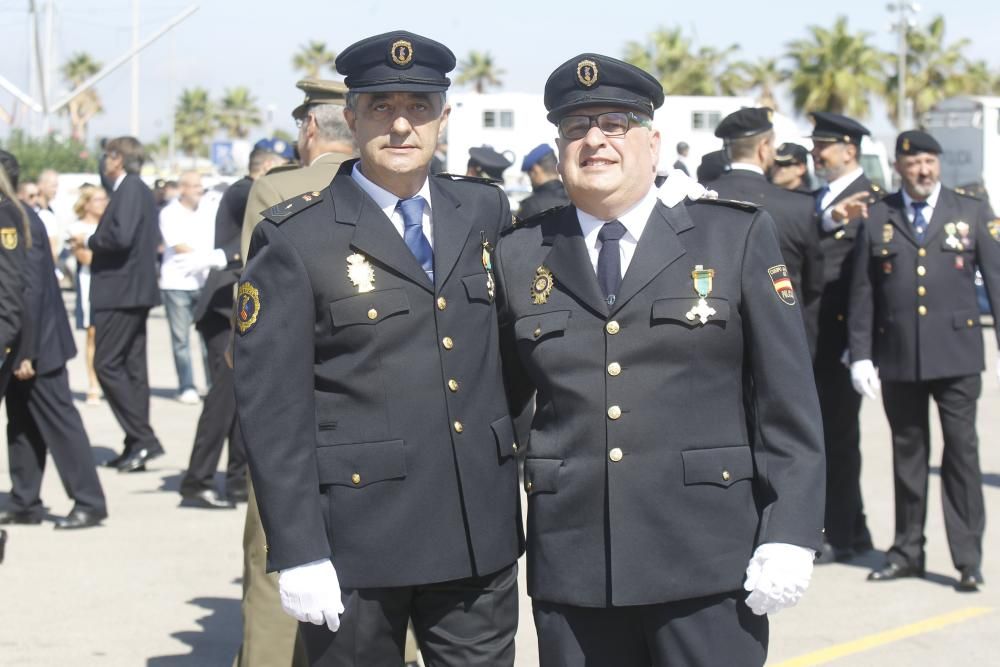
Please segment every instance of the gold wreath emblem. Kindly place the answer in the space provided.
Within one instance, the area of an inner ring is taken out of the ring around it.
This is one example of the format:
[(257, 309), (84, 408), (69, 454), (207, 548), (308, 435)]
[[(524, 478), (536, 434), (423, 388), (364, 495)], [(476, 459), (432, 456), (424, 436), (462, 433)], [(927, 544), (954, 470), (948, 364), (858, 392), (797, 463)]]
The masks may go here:
[(260, 309), (259, 290), (249, 282), (245, 282), (240, 285), (238, 292), (238, 314), (237, 321), (241, 334), (247, 333), (254, 325), (257, 321)]
[(554, 278), (550, 270), (543, 266), (539, 266), (537, 270), (532, 285), (532, 300), (535, 305), (540, 305), (546, 303), (554, 286)]
[(596, 62), (590, 59), (586, 59), (579, 62), (577, 66), (577, 78), (580, 83), (588, 87), (591, 87), (598, 82), (598, 67)]
[(411, 63), (413, 56), (413, 50), (411, 42), (407, 40), (398, 40), (392, 44), (391, 51), (391, 57), (394, 63), (399, 66), (405, 66)]

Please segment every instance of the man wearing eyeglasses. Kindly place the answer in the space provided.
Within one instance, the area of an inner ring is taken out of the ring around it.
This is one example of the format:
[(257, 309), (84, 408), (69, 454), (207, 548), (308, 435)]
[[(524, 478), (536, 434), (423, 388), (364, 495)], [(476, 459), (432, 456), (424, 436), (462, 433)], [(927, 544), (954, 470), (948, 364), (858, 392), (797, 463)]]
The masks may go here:
[(814, 553), (821, 543), (824, 472), (820, 418), (803, 324), (770, 216), (753, 205), (723, 200), (699, 200), (670, 206), (658, 202), (654, 183), (661, 142), (651, 118), (665, 98), (660, 83), (636, 66), (587, 52), (560, 65), (546, 82), (544, 102), (558, 130), (559, 165), (572, 205), (535, 216), (500, 241), (496, 265), (504, 365), (515, 414), (535, 395), (536, 406), (523, 473), (528, 500), (528, 579), (542, 665), (762, 665), (767, 655), (767, 614), (796, 603), (809, 583)]

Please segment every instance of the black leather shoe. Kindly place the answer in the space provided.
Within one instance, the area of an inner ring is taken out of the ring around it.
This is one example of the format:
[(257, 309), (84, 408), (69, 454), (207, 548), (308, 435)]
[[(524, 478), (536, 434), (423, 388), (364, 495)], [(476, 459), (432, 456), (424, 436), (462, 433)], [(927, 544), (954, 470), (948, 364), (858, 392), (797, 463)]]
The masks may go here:
[(146, 462), (163, 455), (165, 453), (162, 447), (156, 449), (147, 447), (142, 447), (134, 451), (131, 455), (124, 459), (118, 464), (117, 468), (119, 472), (137, 472), (144, 471)]
[(7, 531), (0, 529), (0, 563), (2, 563), (4, 559), (6, 540), (7, 542)]
[(248, 490), (245, 488), (235, 488), (237, 489), (227, 490), (226, 498), (232, 503), (235, 504), (248, 502)]
[(843, 563), (851, 560), (864, 552), (858, 552), (852, 548), (835, 547), (828, 542), (824, 542), (814, 561), (815, 565), (821, 565), (835, 563)]
[(962, 592), (978, 592), (979, 586), (984, 583), (983, 577), (979, 568), (969, 567), (961, 569), (959, 580), (956, 589)]
[(117, 468), (124, 460), (128, 458), (129, 454), (127, 450), (120, 454), (110, 459), (104, 461), (99, 465), (102, 467), (113, 468)]
[(74, 509), (65, 517), (56, 520), (54, 528), (57, 530), (67, 530), (87, 528), (98, 526), (107, 515), (90, 510), (78, 509)]
[(868, 581), (889, 581), (906, 578), (915, 577), (922, 577), (926, 574), (924, 567), (908, 564), (900, 564), (892, 562), (887, 564), (880, 569), (872, 571), (867, 578)]
[(10, 525), (14, 524), (25, 525), (35, 525), (40, 524), (42, 520), (41, 516), (27, 510), (5, 510), (0, 512), (0, 525)]
[(228, 500), (222, 499), (214, 489), (204, 489), (204, 490), (188, 494), (182, 494), (181, 507), (187, 507), (205, 509), (235, 509), (235, 504)]

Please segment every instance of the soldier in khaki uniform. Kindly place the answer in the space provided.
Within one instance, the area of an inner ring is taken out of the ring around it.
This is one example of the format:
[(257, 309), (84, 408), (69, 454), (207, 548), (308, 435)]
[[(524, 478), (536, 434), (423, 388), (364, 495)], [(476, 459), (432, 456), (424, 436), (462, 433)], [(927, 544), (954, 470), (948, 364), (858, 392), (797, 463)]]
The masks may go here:
[[(331, 182), (341, 163), (353, 155), (353, 138), (343, 116), (343, 104), (347, 88), (339, 82), (307, 79), (296, 84), (305, 94), (305, 100), (291, 112), (299, 128), (298, 148), (303, 167), (278, 167), (254, 182), (249, 195), (241, 238), (241, 256), (245, 258), (253, 230), (262, 219), (261, 212), (275, 204), (302, 193), (324, 188)], [(265, 667), (307, 664), (304, 649), (296, 642), (297, 622), (283, 612), (278, 595), (277, 576), (265, 573), (266, 552), (264, 535), (255, 497), (251, 485), (244, 533), (243, 622), (243, 642), (235, 663), (239, 667)]]

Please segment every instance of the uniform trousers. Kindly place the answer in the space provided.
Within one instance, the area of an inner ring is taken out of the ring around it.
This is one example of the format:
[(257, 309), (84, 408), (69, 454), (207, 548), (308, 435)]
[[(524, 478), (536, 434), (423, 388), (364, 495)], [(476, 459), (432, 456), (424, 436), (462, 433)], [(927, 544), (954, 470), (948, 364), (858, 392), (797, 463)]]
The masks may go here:
[(739, 592), (650, 605), (591, 608), (534, 600), (533, 613), (537, 633), (541, 667), (758, 667), (764, 664), (767, 655), (768, 629), (767, 617), (754, 615), (744, 602), (747, 593)]
[(111, 409), (125, 433), (125, 454), (142, 447), (146, 447), (154, 451), (162, 451), (162, 447), (155, 435), (149, 421), (150, 392), (148, 378), (146, 347), (146, 323), (149, 307), (127, 309), (95, 310), (92, 315), (92, 322), (95, 327), (95, 354), (94, 365), (100, 384)]
[(103, 517), (107, 515), (105, 497), (98, 477), (89, 439), (79, 413), (73, 403), (66, 370), (64, 366), (26, 381), (12, 380), (6, 398), (8, 419), (7, 432), (12, 488), (9, 509), (20, 512), (28, 512), (40, 518), (43, 513), (40, 491), (46, 460), (46, 452), (50, 452), (67, 495), (74, 500), (74, 510), (85, 510)]
[(985, 519), (984, 499), (975, 424), (977, 404), (982, 384), (981, 375), (974, 375), (914, 382), (883, 381), (882, 386), (883, 403), (892, 434), (895, 505), (895, 538), (888, 555), (889, 562), (923, 566), (930, 449), (929, 400), (932, 396), (938, 406), (944, 442), (941, 469), (942, 498), (946, 531), (952, 559), (956, 568), (980, 567)]
[(228, 319), (215, 314), (209, 314), (197, 327), (205, 340), (212, 383), (203, 403), (203, 407), (198, 423), (188, 468), (181, 482), (180, 490), (182, 494), (193, 494), (213, 487), (213, 480), (226, 438), (230, 442), (226, 476), (226, 492), (245, 489), (246, 485), (246, 451), (236, 414), (233, 370), (226, 361), (225, 354), (233, 330)]
[(860, 481), (861, 463), (859, 415), (862, 397), (853, 389), (849, 371), (838, 359), (819, 354), (814, 370), (823, 423), (827, 468), (827, 488), (824, 523), (826, 539), (834, 548), (866, 550), (873, 548), (864, 512)]
[(497, 573), (426, 585), (386, 588), (347, 589), (342, 590), (345, 609), (339, 630), (334, 634), (324, 625), (299, 623), (299, 631), (305, 642), (311, 665), (319, 667), (397, 667), (403, 664), (408, 619), (412, 622), (425, 667), (512, 667), (515, 654), (514, 640), (518, 617), (517, 562)]

